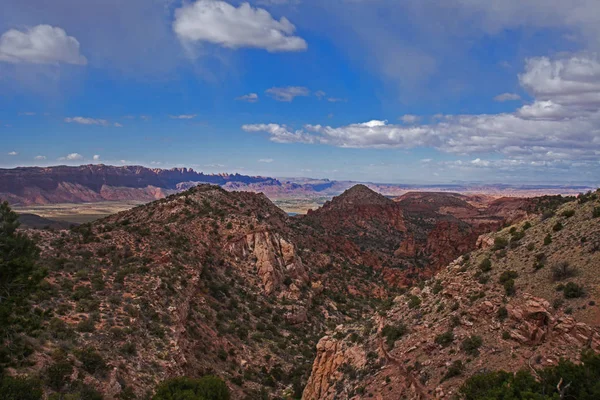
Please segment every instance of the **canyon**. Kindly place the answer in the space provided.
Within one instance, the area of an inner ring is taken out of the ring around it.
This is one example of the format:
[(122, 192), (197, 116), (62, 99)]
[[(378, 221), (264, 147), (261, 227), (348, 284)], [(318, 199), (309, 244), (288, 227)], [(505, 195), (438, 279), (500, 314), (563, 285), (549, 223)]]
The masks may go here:
[[(108, 399), (144, 397), (166, 378), (215, 374), (226, 381), (234, 399), (277, 398), (334, 399), (371, 397), (450, 398), (467, 376), (481, 369), (481, 360), (490, 360), (490, 366), (513, 370), (540, 356), (540, 365), (550, 365), (562, 356), (577, 360), (577, 351), (587, 344), (596, 345), (596, 307), (586, 306), (595, 295), (592, 285), (596, 253), (589, 253), (599, 240), (597, 220), (590, 217), (598, 199), (579, 205), (575, 199), (553, 196), (534, 198), (500, 198), (433, 192), (408, 194), (392, 199), (358, 184), (305, 215), (289, 216), (263, 194), (227, 190), (217, 185), (203, 184), (68, 230), (61, 227), (22, 230), (40, 247), (42, 265), (48, 276), (32, 300), (40, 320), (38, 332), (22, 331), (9, 340), (14, 349), (25, 344), (27, 356), (2, 361), (11, 375), (42, 376), (58, 363), (56, 354), (74, 370), (59, 386), (43, 385), (46, 395), (76, 393), (81, 384), (94, 389)], [(551, 305), (555, 291), (547, 277), (553, 264), (567, 257), (581, 273), (576, 280), (586, 285), (587, 299), (570, 300), (569, 307)], [(548, 230), (561, 220), (564, 228), (545, 249), (544, 261), (549, 266), (537, 273), (532, 267), (534, 256)], [(481, 357), (467, 360), (457, 345), (471, 334), (482, 336)], [(516, 292), (506, 298), (502, 281), (504, 272), (511, 270)], [(464, 363), (460, 376), (439, 382), (454, 361)], [(448, 331), (451, 323), (453, 341), (445, 346), (437, 345), (436, 337)], [(100, 359), (102, 368), (90, 369), (89, 354)], [(491, 271), (481, 272), (482, 259), (490, 259)], [(503, 306), (507, 312), (503, 320), (496, 317)], [(561, 216), (569, 209), (575, 210), (571, 218)], [(389, 335), (397, 327), (403, 334)]]

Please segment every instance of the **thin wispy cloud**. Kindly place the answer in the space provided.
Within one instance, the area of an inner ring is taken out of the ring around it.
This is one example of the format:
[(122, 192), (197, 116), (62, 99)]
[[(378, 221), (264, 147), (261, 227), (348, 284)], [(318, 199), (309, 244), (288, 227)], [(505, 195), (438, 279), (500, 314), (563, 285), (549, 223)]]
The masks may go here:
[(75, 123), (85, 125), (91, 125), (108, 126), (109, 122), (108, 121), (104, 119), (100, 119), (84, 117), (76, 116), (78, 117), (68, 117), (64, 119), (65, 122), (70, 123)]
[(71, 153), (67, 155), (58, 159), (60, 161), (76, 161), (83, 160), (84, 158), (81, 154), (77, 153)]
[(245, 95), (235, 98), (235, 100), (240, 101), (242, 101), (250, 103), (254, 103), (258, 102), (259, 98), (258, 94), (254, 93), (250, 93), (246, 95)]
[(419, 121), (420, 119), (420, 117), (415, 115), (407, 114), (400, 117), (400, 119), (401, 121), (406, 124), (413, 124)]
[(521, 96), (517, 94), (513, 93), (504, 93), (494, 97), (494, 100), (498, 102), (502, 102), (513, 101), (521, 100)]
[(306, 97), (310, 95), (310, 91), (307, 87), (293, 86), (289, 86), (287, 87), (274, 87), (266, 90), (265, 93), (274, 99), (281, 102), (291, 102), (297, 97)]
[(172, 115), (168, 116), (172, 119), (187, 120), (188, 120), (196, 118), (197, 114), (182, 114), (180, 115)]

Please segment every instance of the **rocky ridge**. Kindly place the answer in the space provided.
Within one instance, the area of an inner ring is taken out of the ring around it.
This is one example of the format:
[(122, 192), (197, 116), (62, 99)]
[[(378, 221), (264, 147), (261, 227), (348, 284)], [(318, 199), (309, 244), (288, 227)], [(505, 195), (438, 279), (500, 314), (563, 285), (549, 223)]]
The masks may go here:
[[(47, 383), (46, 393), (74, 393), (74, 382), (83, 382), (104, 394), (105, 398), (143, 397), (159, 382), (172, 376), (200, 376), (211, 372), (225, 379), (236, 399), (275, 398), (299, 398), (308, 379), (315, 358), (324, 360), (323, 379), (313, 374), (305, 393), (333, 394), (328, 382), (335, 379), (327, 371), (347, 370), (346, 356), (370, 369), (375, 361), (372, 352), (366, 352), (350, 343), (327, 345), (327, 338), (316, 346), (327, 330), (369, 318), (388, 301), (402, 293), (403, 286), (424, 276), (422, 267), (428, 260), (423, 242), (439, 224), (450, 221), (462, 227), (469, 224), (438, 210), (447, 203), (436, 193), (436, 207), (419, 205), (419, 212), (360, 186), (333, 200), (323, 211), (318, 210), (305, 217), (289, 217), (262, 194), (227, 191), (218, 186), (200, 185), (187, 191), (66, 231), (37, 230), (28, 232), (38, 240), (49, 275), (33, 300), (38, 314), (43, 316), (41, 329), (21, 338), (27, 344), (26, 357), (10, 360), (8, 373), (36, 376), (65, 363), (73, 366), (73, 373), (59, 385)], [(328, 354), (343, 354), (329, 364)], [(392, 280), (389, 270), (403, 279)], [(403, 262), (405, 256), (415, 264)]]
[(388, 309), (358, 324), (337, 327), (320, 340), (311, 376), (302, 399), (416, 398), (441, 399), (452, 398), (466, 378), (478, 372), (503, 369), (513, 371), (524, 368), (533, 371), (549, 365), (556, 365), (561, 358), (577, 360), (584, 349), (600, 350), (600, 311), (596, 305), (600, 295), (597, 266), (600, 260), (600, 211), (598, 200), (590, 196), (591, 201), (573, 202), (563, 205), (556, 213), (530, 219), (488, 236), (492, 240), (481, 249), (460, 257), (427, 283), (411, 289), (404, 295), (396, 297)]

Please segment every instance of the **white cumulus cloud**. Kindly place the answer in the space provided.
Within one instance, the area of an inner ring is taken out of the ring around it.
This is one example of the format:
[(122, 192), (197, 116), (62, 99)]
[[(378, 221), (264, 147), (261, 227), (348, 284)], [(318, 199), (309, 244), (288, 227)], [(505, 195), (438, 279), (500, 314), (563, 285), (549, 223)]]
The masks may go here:
[(600, 157), (600, 64), (595, 56), (574, 56), (555, 59), (539, 58), (527, 60), (524, 71), (519, 77), (522, 86), (535, 97), (533, 103), (522, 106), (511, 113), (468, 115), (439, 115), (428, 124), (416, 124), (411, 115), (401, 118), (405, 124), (391, 124), (386, 121), (377, 120), (334, 127), (306, 124), (300, 129), (292, 129), (285, 125), (273, 123), (243, 125), (242, 129), (248, 132), (265, 132), (273, 142), (286, 143), (294, 142), (352, 148), (408, 148), (429, 147), (443, 152), (461, 155), (469, 154), (479, 156), (468, 165), (482, 167), (496, 165), (481, 155), (496, 154), (512, 160), (530, 160), (538, 163), (551, 162), (597, 162)]
[(255, 48), (264, 49), (270, 52), (302, 51), (307, 49), (307, 42), (300, 37), (294, 35), (296, 28), (287, 18), (283, 17), (278, 20), (274, 19), (268, 11), (260, 8), (254, 8), (248, 3), (243, 3), (236, 7), (223, 1), (209, 0), (199, 0), (194, 3), (186, 4), (175, 11), (175, 20), (172, 28), (180, 40), (186, 43), (207, 42), (234, 49), (241, 48)]
[(10, 156), (14, 156), (18, 155), (18, 152), (14, 151), (12, 151), (7, 154)]
[(93, 160), (95, 161), (99, 161), (100, 159), (100, 155), (93, 155)]
[(83, 65), (87, 65), (87, 59), (80, 54), (80, 43), (73, 37), (67, 35), (65, 31), (61, 28), (48, 25), (39, 25), (32, 28), (22, 31), (14, 29), (9, 30), (0, 36), (0, 61), (12, 63), (55, 64), (63, 63), (68, 64)]
[(258, 162), (265, 163), (271, 163), (275, 160), (271, 158), (262, 158), (264, 159), (259, 159)]
[(45, 160), (46, 160), (47, 157), (42, 155), (37, 155), (39, 156), (35, 156), (34, 159), (38, 161)]

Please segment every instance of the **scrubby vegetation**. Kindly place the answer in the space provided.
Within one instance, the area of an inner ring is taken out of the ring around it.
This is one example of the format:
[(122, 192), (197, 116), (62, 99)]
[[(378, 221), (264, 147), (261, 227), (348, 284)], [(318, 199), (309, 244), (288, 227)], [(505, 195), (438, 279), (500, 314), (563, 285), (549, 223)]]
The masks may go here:
[(38, 265), (39, 252), (35, 243), (25, 235), (16, 231), (19, 226), (18, 215), (11, 210), (7, 202), (0, 203), (0, 371), (6, 366), (14, 364), (18, 359), (31, 353), (31, 347), (23, 338), (30, 334), (34, 334), (41, 329), (41, 324), (47, 315), (43, 311), (34, 309), (29, 302), (30, 296), (40, 289), (40, 283), (46, 274), (45, 270)]
[(386, 325), (382, 330), (382, 336), (386, 338), (386, 342), (389, 347), (392, 347), (395, 341), (399, 340), (401, 338), (408, 332), (408, 327), (402, 323), (394, 326), (392, 325)]
[(487, 400), (495, 399), (518, 400), (552, 400), (565, 399), (594, 400), (600, 398), (600, 354), (583, 353), (581, 364), (575, 364), (569, 361), (561, 360), (557, 366), (545, 368), (536, 372), (539, 378), (532, 375), (531, 370), (523, 370), (515, 374), (502, 371), (485, 373), (473, 376), (466, 381), (460, 390), (461, 397), (465, 400)]
[(230, 400), (230, 393), (228, 388), (224, 381), (217, 377), (208, 375), (199, 379), (195, 379), (184, 377), (170, 379), (160, 384), (157, 389), (155, 394), (151, 400)]
[(570, 266), (570, 265), (566, 260), (561, 262), (557, 263), (552, 266), (552, 276), (554, 281), (559, 281), (567, 279), (572, 277), (576, 275), (576, 269)]

